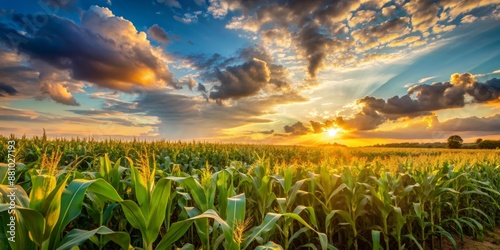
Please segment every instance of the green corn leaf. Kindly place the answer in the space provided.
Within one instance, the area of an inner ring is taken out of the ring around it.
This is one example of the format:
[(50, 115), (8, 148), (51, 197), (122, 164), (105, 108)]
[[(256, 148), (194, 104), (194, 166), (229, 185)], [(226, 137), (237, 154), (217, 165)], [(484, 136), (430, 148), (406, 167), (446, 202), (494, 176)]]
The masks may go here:
[[(443, 230), (439, 231), (436, 231), (435, 233), (443, 235), (451, 242), (454, 247), (455, 250), (458, 250), (458, 246), (455, 240), (452, 235), (448, 232)], [(442, 229), (441, 227), (440, 229)]]
[(227, 206), (227, 211), (226, 220), (229, 226), (234, 230), (236, 226), (237, 226), (239, 222), (240, 224), (244, 223), (245, 218), (245, 214), (246, 204), (245, 194), (244, 193), (227, 199), (228, 207)]
[[(40, 247), (45, 240), (44, 237), (44, 233), (46, 224), (43, 215), (39, 212), (35, 210), (18, 206), (16, 206), (15, 211), (19, 213), (22, 216), (18, 222), (22, 222), (27, 229), (29, 233), (29, 238)], [(0, 213), (8, 211), (10, 206), (9, 204), (0, 204)], [(17, 224), (16, 229), (17, 230), (16, 235), (16, 239), (19, 240), (19, 230), (19, 224)], [(13, 216), (9, 214), (8, 217)]]
[(31, 182), (32, 180), (32, 186), (31, 191), (29, 196), (30, 200), (29, 207), (37, 211), (41, 211), (45, 201), (50, 194), (55, 188), (57, 184), (56, 177), (48, 175), (38, 175), (32, 177)]
[(271, 241), (270, 241), (265, 244), (265, 245), (258, 246), (254, 249), (257, 250), (283, 250), (283, 247)]
[(195, 250), (195, 246), (193, 244), (187, 243), (181, 248), (179, 249), (182, 250)]
[(167, 232), (157, 246), (156, 249), (165, 249), (170, 246), (183, 236), (184, 236), (185, 232), (189, 229), (194, 221), (200, 219), (213, 219), (217, 221), (221, 227), (226, 241), (230, 247), (227, 249), (238, 249), (235, 242), (234, 242), (232, 229), (229, 226), (215, 211), (210, 209), (199, 215), (185, 220), (176, 222), (172, 224)]
[(130, 237), (128, 233), (124, 232), (116, 232), (104, 226), (100, 227), (91, 231), (76, 229), (74, 229), (67, 233), (56, 250), (69, 250), (76, 246), (80, 245), (87, 240), (96, 234), (102, 235), (112, 241), (118, 244), (123, 250), (133, 249), (130, 243)]
[(0, 185), (7, 185), (9, 184), (8, 177), (8, 164), (2, 163), (0, 163)]
[(131, 178), (136, 198), (138, 202), (139, 206), (143, 207), (147, 210), (146, 206), (147, 207), (149, 203), (149, 192), (147, 188), (147, 185), (141, 176), (138, 169), (134, 165), (133, 161), (129, 158), (127, 157), (130, 166)]
[(290, 245), (292, 244), (293, 240), (295, 240), (297, 238), (303, 233), (309, 230), (309, 228), (305, 227), (301, 227), (299, 230), (295, 231), (293, 235), (289, 238), (289, 241), (288, 241)]
[(375, 250), (379, 250), (381, 249), (380, 244), (380, 234), (381, 232), (376, 230), (372, 230), (371, 232), (372, 238), (372, 242), (373, 248), (371, 249)]
[(218, 210), (222, 216), (226, 216), (227, 212), (226, 213), (227, 207), (227, 200), (229, 197), (229, 190), (228, 185), (227, 183), (230, 177), (230, 176), (229, 172), (225, 170), (222, 170), (218, 172), (217, 177), (217, 188), (219, 192), (218, 197)]
[(207, 197), (201, 184), (192, 177), (166, 177), (169, 179), (176, 182), (180, 183), (184, 185), (188, 188), (192, 198), (193, 198), (194, 202), (199, 206), (202, 211), (204, 211), (208, 210), (210, 205), (209, 205), (207, 201)]
[(275, 224), (282, 215), (280, 214), (272, 213), (268, 213), (261, 224), (253, 229), (251, 234), (249, 236), (245, 237), (245, 239), (242, 245), (242, 249), (246, 249), (253, 241), (257, 239), (261, 234), (266, 233), (273, 229)]
[(113, 187), (102, 179), (90, 180), (78, 179), (74, 179), (62, 194), (61, 201), (61, 209), (59, 215), (59, 219), (54, 229), (53, 235), (51, 235), (50, 244), (52, 246), (58, 245), (59, 239), (60, 236), (69, 223), (80, 215), (85, 197), (86, 191), (90, 191), (96, 194), (100, 197), (104, 197), (108, 200), (117, 202), (122, 200)]
[(120, 204), (118, 203), (112, 203), (107, 206), (103, 214), (103, 224), (108, 224), (110, 219), (111, 219), (112, 214), (114, 209), (115, 208)]
[[(29, 208), (30, 203), (30, 199), (26, 192), (25, 191), (20, 185), (15, 185), (14, 188), (16, 188), (15, 191), (16, 204), (20, 206), (25, 208)], [(10, 193), (14, 191), (15, 190), (12, 190), (10, 185), (1, 185), (0, 183), (0, 194), (4, 197), (4, 201), (5, 203), (9, 203), (11, 201), (7, 198)]]
[(138, 229), (144, 234), (147, 232), (146, 227), (146, 220), (141, 210), (137, 204), (133, 201), (129, 200), (125, 200), (121, 202), (121, 206), (124, 212), (125, 216), (127, 220), (134, 228)]
[(170, 196), (171, 190), (171, 181), (167, 179), (160, 179), (156, 184), (152, 196), (152, 204), (150, 204), (150, 211), (148, 220), (147, 225), (147, 238), (152, 242), (156, 239), (159, 233), (161, 225), (162, 225), (165, 218), (167, 205)]
[(88, 185), (87, 191), (95, 194), (105, 201), (119, 202), (123, 200), (114, 187), (107, 182), (101, 179), (97, 179), (97, 180), (90, 181), (92, 182)]
[[(209, 235), (207, 235), (207, 233), (209, 228), (208, 219), (206, 218), (202, 218), (204, 219), (199, 219), (194, 221), (196, 228), (197, 234), (200, 239), (201, 242), (208, 242), (209, 240)], [(185, 209), (190, 218), (196, 217), (197, 216), (201, 214), (201, 213), (197, 208), (193, 207), (186, 207)], [(221, 241), (224, 239), (222, 236)]]
[(317, 231), (313, 228), (298, 215), (293, 213), (284, 213), (283, 216), (292, 218), (296, 220), (311, 230), (317, 233), (319, 238), (322, 249), (325, 250), (327, 249), (328, 243), (327, 236), (323, 233), (321, 233)]
[(44, 240), (48, 239), (51, 235), (53, 229), (57, 226), (57, 222), (61, 219), (60, 215), (62, 204), (62, 195), (65, 188), (66, 183), (69, 177), (69, 174), (62, 182), (57, 185), (54, 189), (46, 198), (40, 211), (42, 215), (44, 215), (46, 225), (45, 226), (44, 236)]
[(416, 239), (414, 235), (410, 234), (407, 234), (402, 237), (405, 237), (413, 241), (413, 242), (420, 250), (424, 250), (422, 246), (417, 239)]

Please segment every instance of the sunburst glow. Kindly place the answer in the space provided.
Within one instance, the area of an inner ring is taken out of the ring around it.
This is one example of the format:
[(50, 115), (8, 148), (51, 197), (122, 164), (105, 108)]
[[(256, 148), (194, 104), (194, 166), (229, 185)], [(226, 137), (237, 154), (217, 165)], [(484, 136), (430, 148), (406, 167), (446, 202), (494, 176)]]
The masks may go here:
[(329, 135), (328, 136), (332, 137), (336, 136), (339, 132), (340, 130), (336, 128), (331, 128), (329, 129), (325, 132)]

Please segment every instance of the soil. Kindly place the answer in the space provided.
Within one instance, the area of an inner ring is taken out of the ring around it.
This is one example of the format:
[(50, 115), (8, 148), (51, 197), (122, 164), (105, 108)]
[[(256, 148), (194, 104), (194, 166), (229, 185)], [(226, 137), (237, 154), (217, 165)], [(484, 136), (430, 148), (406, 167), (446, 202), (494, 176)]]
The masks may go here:
[[(494, 232), (485, 232), (485, 237), (483, 241), (474, 240), (473, 238), (468, 236), (464, 236), (464, 240), (462, 244), (460, 241), (460, 239), (458, 236), (454, 237), (458, 245), (458, 250), (500, 250), (500, 228), (496, 228)], [(454, 249), (453, 245), (446, 240), (443, 241), (444, 245), (443, 250), (452, 250)]]

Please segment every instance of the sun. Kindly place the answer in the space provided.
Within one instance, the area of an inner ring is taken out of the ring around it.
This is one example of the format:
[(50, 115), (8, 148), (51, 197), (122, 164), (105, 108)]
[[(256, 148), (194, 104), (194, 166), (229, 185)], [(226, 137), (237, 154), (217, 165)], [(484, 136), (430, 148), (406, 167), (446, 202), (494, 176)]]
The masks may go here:
[(337, 135), (340, 130), (336, 128), (331, 128), (329, 129), (325, 132), (329, 135), (327, 136), (333, 137)]

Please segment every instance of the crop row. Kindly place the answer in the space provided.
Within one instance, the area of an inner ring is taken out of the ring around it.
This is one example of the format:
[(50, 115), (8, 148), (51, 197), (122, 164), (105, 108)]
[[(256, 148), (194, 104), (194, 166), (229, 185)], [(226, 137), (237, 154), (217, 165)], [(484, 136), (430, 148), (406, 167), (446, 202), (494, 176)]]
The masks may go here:
[[(25, 163), (16, 165), (16, 241), (11, 243), (6, 236), (8, 227), (0, 227), (0, 249), (71, 249), (79, 244), (82, 249), (175, 249), (289, 249), (301, 247), (315, 249), (439, 249), (445, 242), (458, 247), (466, 234), (481, 240), (487, 231), (499, 226), (500, 220), (500, 177), (499, 154), (494, 151), (455, 152), (454, 160), (447, 161), (448, 151), (426, 151), (412, 152), (403, 150), (381, 151), (374, 149), (351, 151), (346, 149), (327, 151), (312, 149), (303, 150), (322, 155), (322, 159), (315, 163), (304, 158), (305, 165), (301, 165), (298, 157), (303, 149), (291, 147), (224, 145), (196, 143), (189, 144), (153, 145), (149, 143), (93, 142), (43, 141), (23, 139), (24, 146), (16, 156)], [(5, 225), (10, 221), (9, 202), (8, 167), (0, 166), (0, 224)], [(226, 150), (226, 165), (218, 165), (210, 162), (208, 155), (200, 154), (196, 163), (187, 152), (202, 148), (213, 153), (217, 150)], [(89, 150), (80, 154), (73, 147), (104, 147), (103, 143), (109, 143), (107, 154), (99, 154)], [(294, 160), (270, 156), (269, 152), (281, 153), (283, 158), (287, 151)], [(247, 162), (237, 158), (242, 156), (252, 158)], [(247, 150), (236, 154), (237, 149)], [(185, 160), (177, 157), (186, 154)]]

